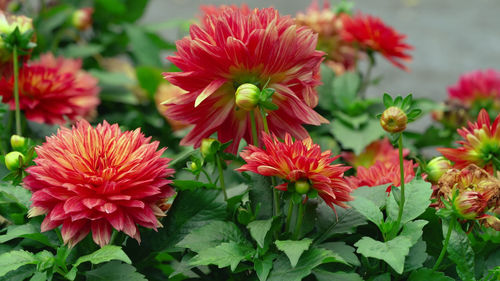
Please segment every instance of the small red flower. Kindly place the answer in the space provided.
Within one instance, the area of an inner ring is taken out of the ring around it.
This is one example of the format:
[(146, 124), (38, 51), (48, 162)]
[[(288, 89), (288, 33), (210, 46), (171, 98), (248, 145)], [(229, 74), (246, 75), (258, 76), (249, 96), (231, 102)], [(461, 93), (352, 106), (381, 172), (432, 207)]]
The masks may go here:
[(457, 101), (462, 105), (469, 107), (479, 104), (484, 106), (488, 105), (492, 107), (491, 109), (498, 112), (500, 109), (500, 71), (492, 69), (485, 70), (478, 70), (466, 73), (461, 76), (456, 84), (448, 87), (448, 97), (452, 100)]
[(483, 109), (480, 112), (476, 123), (469, 122), (468, 128), (463, 127), (463, 128), (457, 130), (464, 140), (456, 142), (462, 146), (455, 148), (438, 148), (437, 150), (442, 153), (445, 157), (454, 162), (457, 169), (461, 169), (464, 168), (470, 164), (474, 164), (485, 169), (491, 173), (493, 172), (493, 165), (500, 162), (500, 113), (491, 124), (488, 112)]
[[(352, 176), (348, 178), (350, 183), (353, 188), (357, 188), (363, 186), (369, 186), (371, 187), (386, 184), (390, 184), (397, 187), (401, 185), (400, 166), (398, 159), (385, 162), (377, 161), (375, 164), (368, 168), (361, 166), (357, 168), (357, 176)], [(404, 168), (404, 182), (407, 183), (411, 181), (415, 176), (414, 167), (418, 166), (410, 160), (404, 160), (403, 164)], [(387, 192), (391, 192), (391, 186), (388, 186)]]
[(342, 35), (344, 40), (348, 42), (354, 42), (363, 50), (378, 52), (396, 66), (404, 70), (409, 70), (401, 61), (411, 61), (411, 55), (406, 53), (414, 48), (403, 41), (407, 35), (400, 34), (391, 27), (386, 25), (380, 18), (369, 15), (364, 15), (359, 13), (353, 17), (345, 17), (343, 24), (344, 26)]
[(27, 169), (28, 175), (24, 180), (24, 186), (32, 192), (32, 204), (29, 216), (47, 214), (41, 226), (41, 232), (47, 231), (62, 225), (61, 232), (64, 242), (72, 247), (92, 231), (93, 240), (101, 246), (108, 245), (113, 228), (141, 241), (137, 225), (155, 229), (161, 225), (157, 218), (165, 215), (159, 206), (165, 203), (165, 199), (173, 195), (174, 191), (169, 185), (172, 181), (168, 179), (174, 171), (166, 167), (170, 159), (160, 157), (165, 149), (157, 150), (159, 142), (151, 142), (139, 130), (122, 132), (117, 124), (110, 125), (105, 121), (94, 129), (86, 120), (80, 120), (72, 129), (62, 128), (54, 136), (48, 137), (43, 145), (36, 148), (38, 157), (34, 160), (37, 165)]
[[(373, 165), (378, 161), (385, 163), (396, 161), (399, 161), (399, 153), (398, 149), (393, 147), (388, 138), (383, 138), (385, 139), (378, 140), (371, 143), (365, 148), (361, 154), (356, 155), (352, 152), (344, 152), (341, 154), (347, 163), (351, 165), (356, 168), (360, 166), (367, 168), (371, 167)], [(409, 153), (409, 149), (403, 149), (403, 156), (406, 157)]]
[(284, 143), (279, 141), (277, 137), (264, 134), (262, 139), (266, 150), (250, 145), (240, 155), (248, 163), (236, 170), (240, 171), (250, 171), (265, 176), (276, 176), (286, 181), (282, 184), (275, 187), (280, 190), (287, 191), (289, 183), (295, 183), (300, 182), (301, 185), (308, 183), (331, 208), (335, 210), (333, 204), (346, 208), (347, 206), (344, 202), (352, 200), (350, 194), (352, 189), (348, 184), (343, 175), (350, 167), (339, 164), (330, 164), (340, 156), (332, 157), (331, 151), (326, 151), (322, 152), (320, 146), (313, 143), (311, 138), (306, 139), (294, 142), (289, 134), (285, 135)]
[[(65, 117), (72, 121), (88, 116), (96, 108), (99, 103), (98, 95), (99, 91), (98, 83), (97, 79), (81, 69), (82, 60), (66, 59), (62, 57), (56, 58), (50, 53), (42, 55), (38, 61), (34, 61), (24, 65), (19, 74), (20, 107), (24, 112), (27, 119), (32, 121), (50, 124), (62, 124), (66, 123)], [(0, 96), (3, 97), (2, 102), (9, 104), (11, 109), (15, 110), (15, 104), (13, 92), (14, 84), (14, 79), (12, 75), (9, 79), (3, 77), (0, 81)]]
[[(256, 85), (261, 90), (265, 85), (276, 90), (271, 100), (280, 108), (266, 113), (270, 132), (282, 137), (288, 132), (295, 137), (304, 138), (309, 135), (302, 125), (307, 124), (317, 125), (329, 122), (312, 109), (318, 102), (318, 97), (315, 87), (320, 84), (319, 66), (322, 60), (323, 52), (315, 50), (318, 37), (308, 28), (295, 25), (293, 18), (280, 16), (274, 8), (250, 10), (247, 6), (222, 6), (218, 8), (206, 8), (200, 25), (191, 25), (190, 35), (176, 42), (177, 52), (168, 59), (182, 70), (163, 74), (166, 80), (188, 92), (167, 103), (167, 115), (171, 118), (194, 126), (190, 133), (182, 140), (181, 144), (199, 146), (203, 138), (207, 138), (216, 132), (218, 140), (223, 143), (233, 140), (229, 150), (235, 153), (242, 138), (251, 144), (252, 138), (250, 119), (250, 112), (236, 106), (235, 95), (237, 89), (241, 84), (250, 83)], [(263, 131), (263, 121), (257, 109), (253, 109), (257, 118), (257, 132)]]

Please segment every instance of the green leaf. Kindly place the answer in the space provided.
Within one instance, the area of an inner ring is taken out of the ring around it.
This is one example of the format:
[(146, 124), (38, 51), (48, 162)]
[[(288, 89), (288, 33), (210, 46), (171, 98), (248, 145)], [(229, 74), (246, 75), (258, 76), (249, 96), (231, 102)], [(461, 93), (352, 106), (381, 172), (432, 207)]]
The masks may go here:
[(445, 276), (444, 273), (427, 268), (421, 268), (411, 273), (407, 281), (454, 281), (455, 279)]
[(303, 239), (298, 241), (290, 240), (285, 240), (281, 241), (279, 240), (275, 241), (275, 244), (277, 248), (285, 253), (289, 259), (292, 267), (293, 268), (295, 267), (300, 257), (303, 253), (304, 251), (308, 250), (312, 242), (312, 239), (306, 238)]
[(413, 221), (407, 222), (404, 226), (400, 236), (407, 237), (411, 242), (413, 246), (422, 236), (423, 232), (423, 228), (428, 222), (424, 220), (415, 220), (417, 221)]
[(4, 243), (13, 239), (18, 238), (26, 238), (34, 240), (39, 242), (47, 246), (54, 248), (56, 246), (50, 242), (48, 237), (40, 232), (40, 226), (30, 223), (22, 225), (12, 225), (7, 228), (7, 233), (3, 235), (0, 235), (0, 243)]
[(195, 229), (181, 240), (177, 245), (179, 247), (188, 248), (195, 252), (199, 252), (205, 249), (215, 247), (224, 242), (234, 242), (248, 245), (249, 243), (239, 228), (233, 222), (213, 221), (197, 229)]
[(361, 80), (359, 74), (356, 72), (346, 72), (340, 76), (334, 78), (332, 86), (334, 98), (334, 102), (340, 107), (346, 109), (352, 102), (352, 101), (356, 99), (357, 93), (360, 86)]
[(286, 255), (281, 255), (273, 264), (273, 268), (270, 273), (268, 281), (281, 281), (285, 280), (290, 281), (299, 281), (310, 274), (311, 274), (312, 270), (322, 264), (332, 262), (344, 262), (339, 256), (326, 249), (316, 248), (312, 248), (302, 254), (295, 268), (292, 268), (289, 260)]
[(82, 45), (76, 44), (72, 44), (61, 50), (63, 56), (71, 58), (84, 58), (89, 57), (93, 55), (101, 53), (104, 49), (105, 48), (101, 45), (93, 44), (86, 44)]
[(212, 189), (216, 189), (217, 187), (216, 185), (197, 181), (191, 180), (174, 180), (172, 184), (176, 189), (177, 190), (193, 190), (203, 188)]
[(140, 66), (136, 68), (136, 74), (139, 84), (142, 88), (146, 90), (150, 99), (154, 99), (154, 97), (160, 84), (165, 81), (162, 75), (162, 69), (154, 67), (144, 66)]
[(97, 9), (107, 13), (119, 15), (124, 14), (128, 11), (125, 5), (122, 1), (118, 0), (95, 0), (95, 4)]
[(135, 268), (131, 265), (123, 263), (116, 261), (111, 262), (107, 263), (100, 267), (96, 269), (86, 272), (85, 274), (87, 278), (86, 281), (119, 281), (123, 280), (132, 281), (147, 281), (147, 279), (141, 274), (137, 272)]
[(208, 265), (212, 264), (217, 265), (220, 269), (229, 266), (233, 272), (242, 260), (248, 259), (254, 254), (255, 250), (251, 246), (239, 244), (233, 241), (226, 243), (222, 243), (216, 247), (210, 248), (205, 249), (199, 252), (197, 256), (192, 259), (190, 264), (194, 266), (203, 265)]
[(273, 265), (273, 261), (276, 257), (276, 255), (274, 254), (269, 254), (260, 259), (255, 259), (254, 262), (254, 268), (258, 277), (260, 281), (266, 281), (271, 269), (272, 269)]
[(130, 264), (131, 261), (124, 251), (123, 251), (121, 247), (112, 245), (106, 245), (100, 249), (88, 255), (82, 256), (77, 259), (73, 266), (78, 267), (82, 263), (86, 262), (90, 262), (93, 264), (98, 264), (109, 261), (114, 260), (119, 260)]
[(383, 136), (385, 133), (379, 123), (379, 120), (375, 119), (371, 119), (359, 129), (355, 130), (346, 125), (339, 121), (335, 121), (331, 123), (331, 131), (335, 138), (335, 139), (339, 141), (344, 149), (352, 149), (355, 154), (360, 154), (367, 145)]
[(46, 274), (47, 276), (46, 272), (42, 272), (39, 271), (35, 272), (35, 273), (30, 280), (31, 281), (44, 281), (48, 280)]
[[(459, 277), (463, 280), (475, 280), (474, 274), (475, 262), (475, 255), (468, 238), (466, 233), (462, 229), (460, 223), (454, 223), (455, 227), (452, 231), (447, 250), (448, 254), (448, 258), (453, 261), (456, 265), (456, 270)], [(447, 221), (443, 220), (443, 233), (447, 233), (449, 225)]]
[(315, 243), (321, 243), (335, 234), (346, 233), (354, 233), (356, 228), (367, 223), (366, 218), (353, 208), (346, 209), (342, 208), (336, 208), (337, 215), (333, 214), (331, 208), (322, 202), (317, 209), (317, 223), (318, 233), (322, 233), (319, 237), (315, 239)]
[[(405, 198), (406, 198), (402, 216), (401, 223), (403, 224), (416, 218), (423, 213), (431, 203), (430, 199), (432, 192), (431, 184), (420, 179), (416, 179), (406, 184), (405, 185)], [(399, 208), (398, 204), (393, 196), (389, 196), (387, 205), (387, 209), (388, 217), (393, 221), (397, 220)]]
[(34, 264), (38, 263), (38, 260), (34, 254), (27, 251), (21, 250), (14, 250), (16, 251), (11, 251), (0, 255), (0, 277), (3, 276), (9, 272), (17, 269), (22, 266), (30, 264)]
[(147, 35), (147, 31), (139, 26), (131, 25), (126, 25), (126, 32), (129, 37), (133, 55), (137, 59), (138, 63), (142, 65), (162, 67), (161, 61), (159, 56), (160, 50), (153, 40)]
[(408, 254), (411, 246), (412, 246), (411, 242), (408, 238), (403, 236), (399, 236), (389, 241), (385, 242), (378, 241), (366, 236), (354, 244), (357, 248), (357, 252), (361, 254), (366, 257), (370, 257), (379, 259), (383, 260), (389, 264), (396, 272), (400, 274), (403, 272), (404, 266), (405, 258)]
[(363, 281), (363, 279), (359, 275), (355, 273), (339, 272), (330, 272), (325, 270), (317, 269), (316, 269), (312, 271), (315, 277), (316, 277), (318, 281), (330, 281), (334, 280), (351, 281)]
[(271, 218), (273, 215), (273, 199), (271, 183), (270, 177), (266, 177), (256, 174), (250, 173), (251, 180), (249, 183), (250, 188), (249, 191), (249, 195), (251, 206), (254, 211), (258, 209), (259, 211), (256, 215), (258, 219), (262, 220)]
[(9, 272), (5, 275), (4, 276), (0, 276), (0, 281), (24, 281), (31, 277), (37, 269), (35, 265), (33, 264), (28, 264), (30, 265), (25, 265), (15, 270)]
[(360, 187), (354, 190), (351, 194), (354, 198), (361, 197), (365, 198), (373, 202), (379, 209), (383, 208), (386, 204), (388, 195), (386, 191), (389, 184), (383, 184), (385, 185), (381, 185), (372, 187), (366, 186)]
[(127, 76), (123, 73), (115, 72), (110, 72), (99, 70), (93, 69), (89, 71), (90, 74), (98, 79), (101, 84), (112, 86), (118, 86), (123, 87), (128, 85), (130, 86), (134, 84), (134, 82)]
[(363, 197), (356, 197), (354, 200), (349, 202), (349, 204), (368, 219), (378, 226), (380, 227), (382, 225), (383, 221), (383, 215), (379, 208), (376, 204), (371, 201), (370, 200)]
[(247, 226), (253, 239), (256, 241), (259, 246), (259, 247), (264, 248), (265, 246), (265, 239), (267, 235), (267, 234), (271, 228), (274, 220), (274, 218), (269, 218), (271, 219), (263, 220), (257, 220), (250, 222)]
[(383, 98), (383, 102), (385, 107), (388, 108), (392, 106), (393, 104), (393, 100), (391, 96), (389, 94), (385, 93), (384, 92)]
[(417, 243), (410, 248), (410, 252), (405, 261), (404, 270), (406, 272), (411, 272), (422, 267), (428, 256), (426, 252), (426, 245), (425, 241), (421, 240), (420, 239)]
[(355, 250), (356, 249), (348, 245), (344, 242), (328, 242), (318, 245), (318, 247), (327, 249), (334, 253), (338, 254), (343, 259), (349, 264), (355, 266), (360, 266), (360, 264), (359, 260), (355, 254), (354, 255)]

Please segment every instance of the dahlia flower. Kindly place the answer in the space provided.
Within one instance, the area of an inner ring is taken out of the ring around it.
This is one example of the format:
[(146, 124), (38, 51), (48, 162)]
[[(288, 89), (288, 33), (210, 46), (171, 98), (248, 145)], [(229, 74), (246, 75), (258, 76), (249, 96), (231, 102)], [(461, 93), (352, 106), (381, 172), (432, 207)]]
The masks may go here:
[(277, 176), (286, 182), (274, 188), (284, 191), (288, 190), (289, 184), (294, 184), (298, 182), (307, 182), (312, 188), (316, 190), (321, 198), (335, 211), (334, 204), (345, 208), (348, 206), (344, 202), (352, 200), (350, 193), (352, 189), (348, 184), (343, 175), (350, 167), (339, 164), (330, 164), (340, 156), (332, 157), (331, 151), (326, 151), (322, 152), (320, 146), (313, 143), (311, 137), (301, 141), (297, 140), (294, 142), (289, 134), (285, 135), (284, 143), (280, 142), (276, 136), (271, 137), (265, 133), (262, 138), (265, 149), (250, 145), (240, 153), (241, 157), (248, 163), (236, 170), (240, 171), (250, 171), (265, 176)]
[(80, 120), (71, 129), (61, 128), (56, 135), (47, 138), (44, 144), (35, 148), (38, 156), (35, 160), (36, 165), (26, 169), (29, 175), (24, 179), (24, 186), (32, 192), (30, 216), (47, 214), (41, 225), (41, 232), (47, 231), (62, 225), (61, 232), (64, 242), (73, 247), (91, 231), (94, 242), (102, 246), (110, 243), (110, 236), (113, 228), (141, 241), (137, 225), (155, 229), (161, 225), (157, 218), (165, 215), (159, 206), (175, 192), (169, 185), (172, 181), (168, 179), (174, 171), (166, 167), (170, 159), (160, 158), (165, 149), (157, 150), (159, 142), (150, 142), (139, 130), (122, 132), (117, 124), (110, 125), (105, 121), (94, 128), (85, 120)]
[(317, 0), (313, 0), (305, 13), (300, 12), (296, 15), (295, 22), (299, 25), (308, 27), (318, 34), (318, 44), (317, 49), (324, 51), (327, 54), (325, 62), (330, 67), (339, 75), (346, 71), (353, 70), (356, 65), (357, 52), (352, 43), (348, 43), (342, 39), (341, 34), (343, 27), (343, 19), (351, 16), (345, 13), (341, 13), (337, 14), (331, 9), (329, 1), (324, 1), (322, 9), (320, 9)]
[[(400, 167), (399, 160), (390, 160), (386, 162), (378, 161), (373, 165), (368, 168), (362, 166), (358, 167), (356, 176), (352, 176), (348, 178), (350, 184), (354, 189), (363, 186), (369, 186), (371, 187), (386, 184), (392, 184), (388, 187), (387, 192), (391, 192), (391, 186), (399, 187), (401, 184)], [(411, 181), (415, 176), (414, 168), (418, 165), (411, 160), (404, 160), (403, 164), (404, 168), (404, 182), (407, 183)]]
[(490, 118), (487, 111), (483, 109), (480, 112), (476, 123), (469, 122), (468, 128), (464, 127), (457, 130), (464, 140), (456, 142), (462, 146), (455, 148), (438, 148), (437, 150), (443, 154), (447, 158), (455, 163), (455, 167), (459, 169), (464, 168), (470, 164), (474, 164), (492, 173), (494, 164), (498, 170), (500, 167), (500, 113), (491, 125)]
[(478, 70), (463, 74), (455, 85), (448, 87), (448, 95), (449, 99), (457, 101), (468, 108), (476, 106), (491, 107), (491, 110), (498, 112), (500, 109), (500, 72), (493, 69), (482, 70)]
[[(492, 221), (489, 214), (485, 214), (489, 211), (494, 212), (499, 209), (500, 203), (500, 180), (474, 164), (471, 164), (460, 170), (458, 169), (451, 169), (440, 178), (434, 195), (438, 201), (438, 207), (444, 207), (442, 199), (453, 200), (453, 206), (459, 216), (464, 219), (488, 219)], [(453, 196), (457, 192), (459, 196)]]
[[(183, 71), (164, 73), (165, 78), (187, 92), (168, 103), (167, 115), (172, 119), (195, 125), (192, 131), (182, 140), (180, 144), (199, 146), (201, 141), (216, 132), (219, 140), (224, 143), (233, 140), (228, 150), (235, 153), (241, 139), (251, 142), (250, 112), (235, 106), (235, 91), (241, 85), (247, 83), (256, 84), (261, 90), (265, 85), (276, 90), (272, 98), (279, 109), (267, 112), (269, 130), (282, 138), (287, 131), (295, 137), (304, 138), (309, 135), (301, 124), (317, 125), (329, 122), (312, 109), (317, 105), (318, 97), (315, 88), (320, 82), (319, 69), (323, 52), (315, 50), (318, 37), (309, 28), (296, 26), (290, 17), (282, 17), (272, 8), (251, 10), (247, 7), (223, 6), (217, 9), (206, 9), (201, 25), (191, 25), (190, 36), (176, 42), (177, 52), (168, 59)], [(264, 122), (256, 111), (257, 121), (257, 131), (261, 134)]]
[[(24, 65), (19, 74), (20, 105), (20, 109), (24, 111), (26, 118), (35, 122), (51, 124), (63, 124), (66, 122), (65, 117), (72, 121), (85, 117), (95, 110), (99, 103), (98, 94), (99, 91), (97, 79), (81, 69), (81, 60), (67, 59), (62, 57), (56, 58), (50, 53), (41, 56), (39, 60)], [(14, 77), (7, 78), (3, 77), (0, 81), (0, 94), (3, 98), (2, 101), (10, 105), (11, 109), (15, 109), (15, 103), (13, 93)]]
[[(367, 168), (371, 167), (373, 165), (378, 161), (392, 165), (389, 163), (399, 161), (399, 153), (398, 149), (393, 147), (388, 138), (383, 138), (385, 139), (378, 140), (371, 143), (365, 148), (361, 154), (356, 155), (352, 152), (343, 152), (341, 155), (347, 163), (356, 168), (360, 166)], [(403, 149), (403, 156), (406, 157), (409, 153), (409, 149)]]
[(343, 40), (356, 43), (361, 50), (378, 52), (393, 64), (398, 67), (404, 70), (409, 70), (401, 61), (411, 61), (411, 55), (406, 53), (414, 48), (403, 41), (407, 35), (400, 34), (391, 27), (386, 25), (380, 18), (369, 15), (364, 15), (359, 13), (353, 17), (344, 18), (343, 24), (344, 26), (342, 34)]
[(167, 107), (162, 103), (176, 97), (186, 92), (181, 89), (169, 83), (160, 83), (157, 90), (155, 94), (155, 101), (158, 112), (162, 115), (169, 124), (173, 131), (181, 130), (187, 127), (189, 125), (179, 121), (173, 120), (166, 115)]

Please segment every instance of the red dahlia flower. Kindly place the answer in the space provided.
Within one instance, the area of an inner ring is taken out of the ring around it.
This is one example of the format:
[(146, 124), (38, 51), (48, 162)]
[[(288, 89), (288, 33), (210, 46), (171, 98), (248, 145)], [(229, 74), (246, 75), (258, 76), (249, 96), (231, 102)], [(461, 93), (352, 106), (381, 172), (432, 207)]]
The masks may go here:
[(81, 120), (71, 129), (63, 128), (58, 131), (57, 135), (49, 137), (43, 145), (36, 148), (38, 156), (34, 161), (37, 165), (27, 169), (28, 175), (24, 180), (24, 186), (32, 192), (32, 204), (29, 216), (47, 214), (41, 226), (41, 231), (47, 231), (62, 225), (61, 233), (64, 241), (72, 247), (85, 237), (91, 230), (94, 241), (101, 246), (108, 245), (113, 228), (141, 241), (137, 225), (155, 229), (161, 225), (157, 218), (165, 215), (158, 205), (163, 204), (165, 199), (173, 195), (174, 191), (168, 184), (172, 181), (168, 179), (174, 171), (166, 167), (170, 159), (161, 158), (164, 148), (157, 151), (158, 142), (151, 142), (139, 130), (122, 132), (117, 124), (110, 125), (105, 121), (94, 129), (86, 120)]
[[(51, 124), (65, 124), (65, 117), (72, 121), (85, 117), (91, 113), (96, 108), (99, 103), (98, 95), (99, 91), (97, 79), (81, 69), (81, 60), (67, 59), (61, 57), (56, 58), (50, 53), (41, 56), (39, 60), (24, 65), (19, 74), (20, 107), (24, 112), (27, 119), (37, 122)], [(2, 102), (9, 104), (12, 110), (15, 108), (15, 104), (13, 92), (14, 84), (14, 79), (12, 75), (9, 79), (3, 78), (0, 81), (0, 94), (3, 98)]]
[[(301, 124), (317, 125), (328, 122), (312, 109), (319, 102), (315, 87), (320, 83), (319, 70), (323, 52), (315, 50), (318, 37), (309, 28), (296, 26), (290, 17), (282, 17), (272, 8), (251, 10), (247, 7), (223, 6), (218, 9), (206, 9), (201, 25), (191, 25), (190, 36), (177, 41), (177, 53), (168, 59), (183, 71), (164, 73), (166, 80), (188, 92), (168, 102), (167, 115), (172, 119), (195, 125), (192, 131), (182, 140), (181, 144), (199, 146), (202, 140), (217, 132), (218, 138), (222, 143), (234, 140), (229, 150), (235, 152), (242, 137), (250, 143), (252, 139), (249, 112), (235, 106), (235, 92), (240, 85), (247, 83), (256, 84), (261, 90), (268, 82), (268, 87), (274, 88), (273, 102), (280, 107), (276, 111), (268, 111), (269, 130), (282, 138), (287, 131), (296, 137), (305, 138), (308, 134)], [(263, 123), (259, 115), (256, 111), (258, 132), (263, 131)]]
[(403, 41), (406, 37), (406, 35), (400, 34), (391, 27), (386, 25), (380, 18), (369, 15), (364, 15), (360, 13), (353, 17), (345, 17), (343, 24), (344, 26), (342, 35), (344, 40), (348, 42), (354, 42), (363, 50), (378, 52), (396, 66), (404, 70), (409, 70), (406, 66), (403, 65), (401, 61), (411, 61), (412, 56), (406, 53), (414, 48), (412, 46), (407, 44)]
[(496, 111), (500, 110), (500, 72), (492, 69), (482, 70), (478, 70), (463, 74), (455, 85), (448, 87), (448, 97), (453, 100), (459, 101), (464, 106), (470, 107), (476, 104), (486, 105), (490, 103)]
[(331, 151), (326, 151), (322, 152), (320, 146), (313, 143), (311, 138), (306, 139), (294, 142), (289, 134), (285, 135), (284, 143), (280, 142), (276, 136), (271, 137), (265, 133), (262, 139), (266, 150), (250, 145), (240, 155), (248, 163), (236, 170), (240, 171), (249, 171), (266, 176), (276, 176), (286, 181), (286, 182), (276, 187), (277, 189), (287, 191), (289, 183), (304, 182), (308, 182), (313, 189), (317, 190), (318, 194), (331, 208), (335, 210), (333, 204), (346, 208), (347, 206), (344, 202), (352, 200), (350, 193), (352, 190), (343, 176), (344, 172), (351, 168), (340, 164), (330, 164), (340, 156), (332, 157)]
[(483, 109), (480, 112), (476, 123), (469, 122), (468, 126), (469, 128), (458, 129), (457, 132), (462, 136), (464, 140), (456, 142), (462, 146), (458, 148), (438, 148), (437, 150), (443, 154), (447, 158), (455, 163), (455, 168), (460, 169), (464, 168), (470, 164), (475, 164), (480, 167), (485, 169), (491, 173), (493, 172), (493, 165), (497, 165), (496, 169), (499, 169), (500, 161), (500, 113), (491, 125), (490, 118), (487, 111)]
[[(361, 166), (357, 168), (357, 176), (352, 176), (348, 178), (350, 183), (353, 188), (357, 188), (363, 186), (369, 186), (371, 187), (386, 184), (390, 184), (397, 187), (401, 185), (400, 167), (399, 160), (393, 160), (385, 162), (377, 161), (375, 164), (368, 168)], [(404, 182), (407, 183), (411, 181), (415, 176), (414, 167), (418, 165), (409, 160), (404, 160), (403, 164), (404, 168)], [(390, 192), (392, 186), (388, 186), (387, 192)]]
[[(352, 152), (344, 152), (340, 155), (351, 165), (356, 168), (360, 166), (367, 168), (371, 167), (373, 165), (378, 161), (392, 165), (391, 162), (395, 162), (399, 161), (399, 153), (398, 149), (393, 147), (388, 138), (384, 138), (373, 142), (366, 147), (360, 155), (356, 155)], [(403, 157), (407, 156), (409, 153), (409, 149), (403, 149)]]

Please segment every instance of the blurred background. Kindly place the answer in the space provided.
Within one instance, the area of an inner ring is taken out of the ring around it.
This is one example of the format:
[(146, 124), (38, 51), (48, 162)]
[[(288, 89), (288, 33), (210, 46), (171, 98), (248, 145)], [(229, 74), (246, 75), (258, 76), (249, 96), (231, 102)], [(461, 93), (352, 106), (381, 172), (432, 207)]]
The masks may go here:
[[(385, 91), (394, 95), (412, 93), (417, 97), (425, 97), (442, 102), (446, 97), (446, 87), (455, 83), (461, 73), (477, 69), (493, 68), (500, 69), (500, 0), (480, 0), (476, 1), (458, 0), (356, 0), (354, 8), (379, 17), (386, 23), (407, 36), (407, 41), (416, 48), (412, 51), (413, 61), (408, 65), (412, 72), (407, 73), (391, 65), (385, 59), (378, 59), (372, 78), (383, 74), (383, 78), (379, 84), (368, 88), (367, 95), (372, 97), (381, 96)], [(305, 11), (311, 1), (287, 0), (251, 0), (247, 1), (235, 0), (218, 1), (186, 0), (151, 0), (143, 19), (144, 24), (159, 23), (173, 19), (192, 18), (198, 15), (200, 5), (212, 5), (247, 3), (251, 7), (262, 8), (272, 6), (278, 9), (282, 15), (294, 15), (299, 11)], [(178, 33), (170, 28), (161, 33), (167, 38), (172, 40), (178, 37)], [(332, 5), (340, 1), (331, 0)]]

